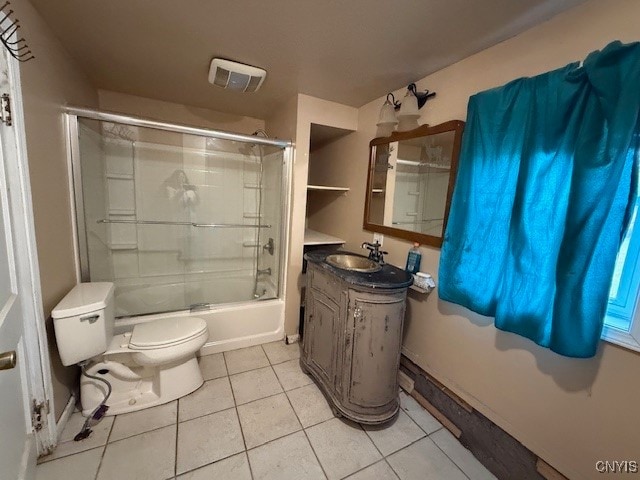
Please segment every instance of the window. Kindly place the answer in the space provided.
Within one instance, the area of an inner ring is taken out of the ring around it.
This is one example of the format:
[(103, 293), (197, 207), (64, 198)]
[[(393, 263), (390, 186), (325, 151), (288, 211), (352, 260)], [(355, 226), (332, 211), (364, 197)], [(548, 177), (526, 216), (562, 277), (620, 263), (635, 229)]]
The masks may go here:
[(638, 262), (640, 258), (640, 221), (638, 217), (640, 200), (637, 196), (629, 226), (621, 245), (617, 259), (609, 297), (609, 304), (602, 335), (602, 339), (636, 350), (640, 351), (640, 309), (638, 303), (640, 284), (640, 266)]

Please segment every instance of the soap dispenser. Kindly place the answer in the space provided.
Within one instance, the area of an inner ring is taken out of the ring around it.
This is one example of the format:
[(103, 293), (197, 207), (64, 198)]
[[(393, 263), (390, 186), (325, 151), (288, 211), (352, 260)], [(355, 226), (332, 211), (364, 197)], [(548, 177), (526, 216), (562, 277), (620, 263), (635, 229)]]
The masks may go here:
[(409, 250), (407, 258), (406, 266), (405, 270), (410, 273), (413, 274), (417, 273), (420, 269), (421, 257), (421, 253), (419, 249), (420, 243), (415, 242), (410, 250)]

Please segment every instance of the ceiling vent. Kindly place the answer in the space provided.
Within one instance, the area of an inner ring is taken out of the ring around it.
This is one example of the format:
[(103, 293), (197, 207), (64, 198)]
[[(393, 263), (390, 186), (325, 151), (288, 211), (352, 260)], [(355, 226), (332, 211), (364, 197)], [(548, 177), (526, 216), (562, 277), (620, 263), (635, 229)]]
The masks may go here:
[(245, 92), (254, 92), (258, 90), (262, 84), (266, 76), (266, 70), (232, 61), (218, 58), (214, 58), (211, 63), (209, 72), (208, 81), (213, 84), (220, 87), (236, 91)]

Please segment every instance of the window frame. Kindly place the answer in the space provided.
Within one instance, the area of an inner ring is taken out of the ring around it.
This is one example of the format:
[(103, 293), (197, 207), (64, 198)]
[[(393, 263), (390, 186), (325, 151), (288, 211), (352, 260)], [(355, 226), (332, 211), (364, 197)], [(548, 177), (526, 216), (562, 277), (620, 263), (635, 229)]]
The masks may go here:
[[(622, 346), (628, 349), (640, 352), (640, 194), (636, 199), (632, 220), (633, 224), (622, 271), (615, 300), (610, 298), (601, 336), (602, 340)], [(620, 326), (621, 320), (628, 324), (624, 328)]]
[(636, 300), (636, 308), (630, 324), (629, 330), (625, 330), (606, 324), (606, 318), (601, 337), (602, 340), (619, 345), (628, 349), (640, 352), (640, 308), (639, 310)]

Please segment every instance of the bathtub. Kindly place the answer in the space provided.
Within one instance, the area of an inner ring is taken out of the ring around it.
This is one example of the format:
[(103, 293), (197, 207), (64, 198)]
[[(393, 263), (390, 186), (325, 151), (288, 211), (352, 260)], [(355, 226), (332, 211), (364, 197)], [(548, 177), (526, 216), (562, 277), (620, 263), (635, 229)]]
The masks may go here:
[[(266, 282), (260, 282), (259, 298), (253, 300), (254, 280), (250, 275), (225, 278), (211, 278), (183, 283), (168, 283), (137, 286), (116, 286), (116, 308), (115, 333), (120, 334), (132, 330), (135, 325), (162, 318), (170, 318), (187, 315), (196, 316), (205, 320), (209, 331), (209, 337), (199, 354), (206, 355), (284, 339), (284, 300), (275, 297), (275, 286)], [(195, 311), (185, 310), (135, 316), (126, 316), (130, 312), (140, 312), (174, 310), (180, 306), (200, 303), (211, 303), (209, 307)]]

